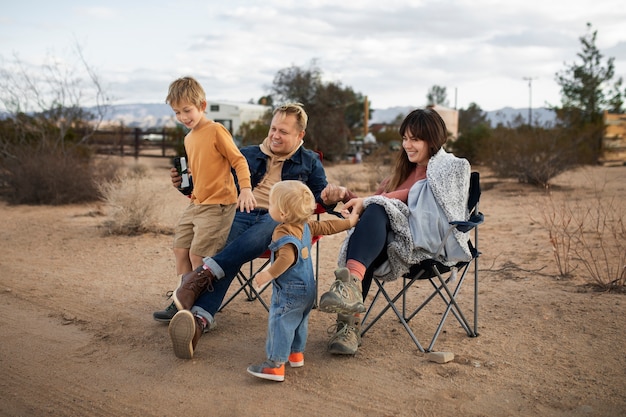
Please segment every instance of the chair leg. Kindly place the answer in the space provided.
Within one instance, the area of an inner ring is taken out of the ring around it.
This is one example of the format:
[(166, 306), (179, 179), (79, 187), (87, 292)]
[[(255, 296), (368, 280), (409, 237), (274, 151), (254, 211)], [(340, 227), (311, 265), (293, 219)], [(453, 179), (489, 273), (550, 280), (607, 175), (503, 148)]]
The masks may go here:
[[(398, 309), (395, 304), (398, 300), (404, 294), (406, 289), (412, 285), (417, 279), (417, 277), (413, 277), (409, 283), (404, 285), (401, 291), (392, 299), (388, 294), (384, 287), (384, 283), (374, 278), (374, 282), (378, 285), (378, 290), (364, 317), (362, 324), (361, 336), (363, 336), (385, 313), (389, 308), (391, 308), (420, 352), (425, 353), (424, 349), (410, 327), (408, 325), (407, 321), (402, 313)], [(370, 323), (364, 326), (364, 325), (374, 306), (381, 293), (386, 300), (387, 304)]]
[[(222, 311), (237, 295), (243, 291), (246, 295), (248, 301), (258, 300), (269, 313), (269, 307), (260, 295), (269, 287), (269, 285), (258, 291), (253, 287), (252, 282), (256, 272), (253, 272), (253, 267), (251, 262), (250, 264), (250, 275), (246, 276), (243, 272), (239, 271), (236, 277), (240, 284), (239, 288), (223, 302), (218, 311)], [(267, 259), (263, 264), (257, 271), (257, 272), (262, 270), (271, 262)]]
[[(452, 279), (452, 275), (445, 279), (436, 266), (432, 266), (433, 277), (427, 278), (435, 290), (409, 315), (406, 314), (407, 293), (409, 288), (419, 279), (423, 276), (423, 270), (414, 278), (403, 278), (403, 285), (399, 292), (392, 299), (385, 288), (385, 282), (374, 279), (378, 289), (362, 321), (362, 336), (385, 314), (387, 310), (392, 309), (400, 322), (407, 332), (417, 347), (422, 352), (431, 352), (444, 326), (448, 316), (451, 312), (469, 337), (477, 337), (475, 321), (473, 329), (461, 309), (456, 299), (469, 270), (469, 263), (462, 270), (457, 278), (457, 282), (453, 290), (450, 286)], [(428, 347), (424, 349), (408, 324), (413, 318), (437, 296), (446, 304), (446, 308), (435, 331)], [(374, 307), (381, 296), (388, 302), (377, 315), (368, 322), (373, 312)], [(474, 298), (474, 318), (476, 318), (477, 302), (475, 293)], [(396, 304), (401, 297), (402, 301), (401, 312)], [(474, 277), (477, 281), (477, 273)]]

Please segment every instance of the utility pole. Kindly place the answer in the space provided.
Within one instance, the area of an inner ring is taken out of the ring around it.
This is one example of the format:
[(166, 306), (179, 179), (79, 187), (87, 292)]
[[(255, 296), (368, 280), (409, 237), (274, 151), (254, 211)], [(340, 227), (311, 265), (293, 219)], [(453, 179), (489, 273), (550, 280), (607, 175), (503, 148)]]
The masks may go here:
[(523, 77), (523, 79), (528, 81), (529, 93), (529, 99), (528, 118), (528, 122), (529, 126), (532, 126), (532, 80), (537, 78), (529, 77)]
[(366, 135), (367, 137), (368, 132), (369, 116), (369, 105), (368, 98), (369, 97), (365, 96), (364, 105), (364, 139)]

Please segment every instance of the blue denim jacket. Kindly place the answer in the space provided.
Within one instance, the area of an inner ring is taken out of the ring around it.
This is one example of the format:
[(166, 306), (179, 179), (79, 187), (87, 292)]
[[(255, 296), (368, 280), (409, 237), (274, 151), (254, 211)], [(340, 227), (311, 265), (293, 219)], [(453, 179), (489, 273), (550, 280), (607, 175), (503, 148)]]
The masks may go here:
[[(305, 183), (311, 190), (317, 202), (318, 202), (327, 209), (332, 209), (335, 205), (327, 206), (322, 203), (321, 194), (322, 190), (328, 185), (324, 169), (321, 163), (319, 156), (316, 152), (301, 147), (283, 164), (281, 180), (297, 180)], [(241, 152), (247, 160), (250, 169), (252, 188), (256, 187), (262, 179), (266, 173), (268, 156), (261, 151), (259, 145), (254, 145), (241, 148)], [(238, 188), (238, 182), (234, 170), (233, 175)]]

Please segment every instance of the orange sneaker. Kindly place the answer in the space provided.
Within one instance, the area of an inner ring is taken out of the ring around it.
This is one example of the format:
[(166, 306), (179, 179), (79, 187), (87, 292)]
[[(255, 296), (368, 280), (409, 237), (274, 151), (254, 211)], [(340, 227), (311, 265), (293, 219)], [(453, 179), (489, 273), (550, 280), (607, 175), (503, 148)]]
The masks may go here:
[(301, 352), (292, 352), (289, 356), (288, 360), (292, 368), (301, 367), (304, 365), (304, 354)]
[(259, 378), (271, 380), (281, 382), (285, 380), (284, 374), (285, 368), (284, 364), (278, 365), (272, 361), (267, 360), (263, 363), (259, 365), (252, 365), (247, 368), (247, 372)]

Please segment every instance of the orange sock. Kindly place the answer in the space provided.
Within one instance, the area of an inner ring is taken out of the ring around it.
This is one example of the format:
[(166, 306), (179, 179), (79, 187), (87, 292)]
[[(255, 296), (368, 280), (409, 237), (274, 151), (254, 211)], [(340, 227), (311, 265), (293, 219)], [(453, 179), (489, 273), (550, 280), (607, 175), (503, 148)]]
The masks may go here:
[(350, 271), (351, 275), (352, 275), (356, 276), (361, 282), (363, 279), (364, 275), (366, 271), (366, 267), (361, 263), (355, 260), (349, 259), (346, 264), (347, 269)]

